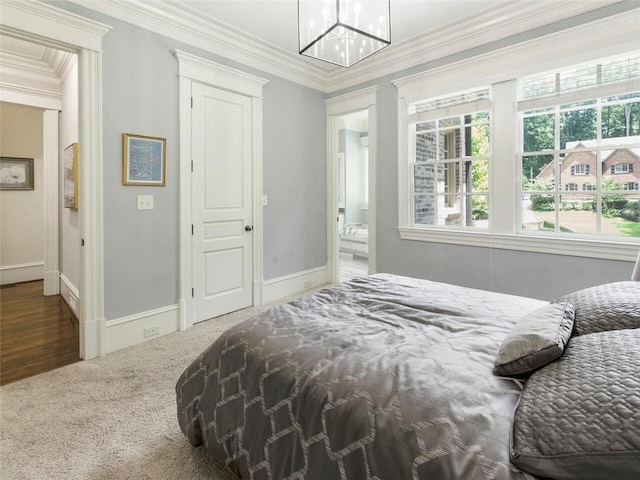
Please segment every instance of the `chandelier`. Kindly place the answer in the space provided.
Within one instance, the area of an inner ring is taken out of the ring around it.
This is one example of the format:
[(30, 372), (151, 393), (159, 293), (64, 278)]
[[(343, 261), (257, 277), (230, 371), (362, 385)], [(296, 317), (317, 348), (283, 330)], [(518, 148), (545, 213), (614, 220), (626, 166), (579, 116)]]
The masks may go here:
[(390, 0), (298, 0), (299, 53), (311, 57), (345, 67), (351, 66), (390, 44)]

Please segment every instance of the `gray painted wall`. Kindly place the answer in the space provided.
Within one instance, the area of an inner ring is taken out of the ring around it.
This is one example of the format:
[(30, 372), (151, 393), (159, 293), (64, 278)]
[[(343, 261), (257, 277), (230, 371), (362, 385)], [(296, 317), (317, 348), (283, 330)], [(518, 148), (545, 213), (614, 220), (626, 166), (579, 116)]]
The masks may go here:
[[(327, 261), (326, 172), (326, 125), (323, 93), (256, 70), (67, 2), (54, 1), (54, 5), (107, 24), (115, 28), (103, 38), (104, 195), (105, 315), (107, 320), (175, 304), (179, 294), (179, 116), (178, 64), (171, 51), (179, 49), (270, 80), (263, 91), (264, 151), (264, 190), (270, 204), (264, 209), (264, 275), (266, 280), (326, 265)], [(122, 132), (165, 137), (167, 141), (167, 185), (163, 187), (122, 186)], [(136, 197), (140, 194), (154, 195), (154, 211), (136, 211)]]
[[(270, 205), (264, 209), (264, 275), (267, 280), (325, 265), (327, 261), (326, 166), (326, 127), (323, 94), (171, 40), (70, 4), (56, 1), (51, 3), (116, 27), (106, 36), (104, 45), (105, 235), (105, 315), (110, 319), (175, 303), (178, 295), (178, 92), (177, 63), (168, 52), (178, 48), (271, 80), (264, 90), (264, 190)], [(378, 112), (377, 214), (378, 270), (410, 275), (469, 286), (550, 299), (567, 291), (603, 282), (629, 278), (632, 263), (435, 244), (400, 240), (397, 230), (397, 132), (396, 89), (389, 83), (392, 79), (433, 68), (637, 6), (637, 2), (625, 1), (593, 12), (426, 64), (349, 89), (354, 90), (371, 85), (379, 85)], [(121, 132), (141, 133), (168, 137), (167, 188), (121, 187)], [(136, 212), (135, 197), (138, 193), (154, 194), (156, 207), (153, 212)]]

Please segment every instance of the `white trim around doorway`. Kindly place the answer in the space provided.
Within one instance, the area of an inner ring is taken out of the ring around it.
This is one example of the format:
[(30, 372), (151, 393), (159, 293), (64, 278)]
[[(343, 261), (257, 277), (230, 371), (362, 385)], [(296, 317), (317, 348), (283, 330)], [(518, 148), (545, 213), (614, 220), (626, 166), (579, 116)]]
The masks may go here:
[(80, 313), (80, 357), (86, 360), (105, 354), (104, 284), (103, 279), (103, 209), (102, 186), (103, 179), (102, 118), (102, 38), (110, 31), (111, 27), (70, 12), (39, 2), (22, 2), (15, 0), (3, 0), (0, 22), (0, 33), (30, 41), (35, 41), (51, 47), (77, 53), (79, 57), (79, 136), (80, 154), (84, 160), (79, 171), (80, 181), (83, 187), (80, 191), (80, 226), (83, 245), (81, 252), (81, 280), (80, 291), (83, 297)]
[(328, 226), (328, 238), (329, 280), (335, 283), (339, 282), (339, 262), (338, 227), (336, 219), (338, 208), (338, 142), (337, 117), (357, 111), (368, 110), (369, 174), (369, 201), (368, 205), (369, 219), (369, 234), (368, 273), (371, 274), (377, 272), (376, 235), (376, 211), (377, 131), (377, 93), (380, 87), (374, 86), (325, 100), (327, 112), (327, 162), (328, 214), (327, 218)]
[(192, 291), (192, 188), (191, 180), (192, 158), (191, 145), (192, 133), (191, 100), (193, 82), (201, 83), (251, 97), (252, 113), (252, 172), (253, 233), (252, 237), (253, 261), (253, 305), (261, 305), (263, 301), (263, 207), (262, 201), (263, 191), (263, 120), (262, 89), (269, 81), (258, 77), (176, 49), (174, 55), (178, 61), (180, 98), (180, 238), (180, 271), (179, 328), (184, 331), (194, 324), (194, 313)]

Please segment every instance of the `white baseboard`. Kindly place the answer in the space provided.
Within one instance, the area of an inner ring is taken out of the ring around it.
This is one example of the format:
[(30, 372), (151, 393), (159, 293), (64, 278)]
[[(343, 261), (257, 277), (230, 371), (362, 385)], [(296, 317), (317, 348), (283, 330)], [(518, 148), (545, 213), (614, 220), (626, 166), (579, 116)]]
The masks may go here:
[(329, 283), (329, 273), (328, 266), (321, 267), (265, 281), (263, 291), (263, 303), (268, 303), (279, 300), (285, 297), (299, 293)]
[[(148, 340), (171, 333), (176, 332), (180, 329), (180, 309), (178, 304), (168, 306), (112, 320), (106, 320), (105, 325), (106, 337), (105, 342), (106, 354), (123, 348), (141, 343)], [(145, 329), (148, 335), (145, 338)], [(154, 332), (149, 332), (150, 328)]]
[(43, 279), (44, 277), (44, 262), (32, 262), (30, 263), (20, 264), (14, 265), (0, 266), (0, 285), (11, 284)]
[(80, 318), (79, 311), (80, 313), (80, 296), (79, 291), (75, 285), (62, 273), (60, 276), (60, 294), (64, 299), (76, 316), (78, 318)]

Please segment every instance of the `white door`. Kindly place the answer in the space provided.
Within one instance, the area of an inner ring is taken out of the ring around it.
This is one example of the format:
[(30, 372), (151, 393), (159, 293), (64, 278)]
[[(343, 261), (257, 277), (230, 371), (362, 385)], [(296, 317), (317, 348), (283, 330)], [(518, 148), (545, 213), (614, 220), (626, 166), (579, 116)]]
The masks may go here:
[(192, 147), (193, 161), (192, 184), (192, 210), (193, 230), (192, 241), (194, 316), (194, 323), (208, 319), (252, 305), (252, 189), (251, 98), (204, 85), (194, 83), (192, 92), (193, 98), (192, 120), (193, 132)]

